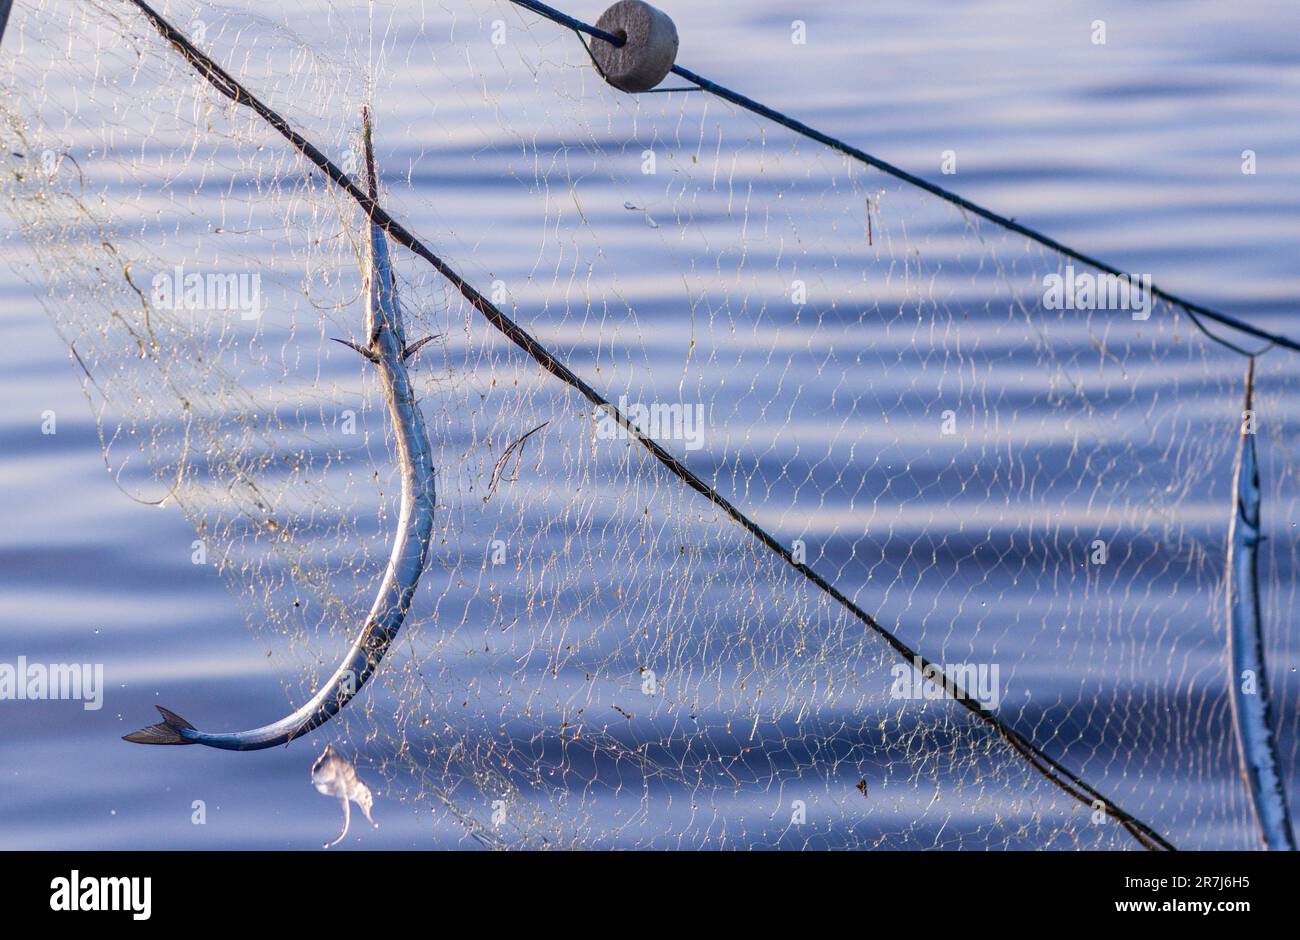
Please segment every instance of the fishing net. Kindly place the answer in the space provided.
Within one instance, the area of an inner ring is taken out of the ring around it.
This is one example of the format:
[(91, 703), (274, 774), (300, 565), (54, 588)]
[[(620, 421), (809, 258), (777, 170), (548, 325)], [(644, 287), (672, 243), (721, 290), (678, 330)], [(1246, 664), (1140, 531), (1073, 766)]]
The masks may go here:
[[(603, 83), (576, 34), (504, 2), (218, 5), (177, 1), (159, 11), (357, 180), (361, 106), (372, 108), (384, 207), (693, 471), (913, 649), (957, 669), (1002, 721), (1180, 847), (1246, 848), (1259, 842), (1236, 765), (1225, 660), (1223, 568), (1245, 359), (1207, 338), (1182, 311), (1156, 301), (1144, 320), (1125, 310), (1049, 309), (1044, 278), (1073, 271), (1065, 258), (700, 92), (628, 96)], [(988, 724), (922, 678), (877, 634), (664, 467), (612, 420), (506, 340), (425, 262), (394, 247), (409, 337), (437, 336), (411, 363), (434, 449), (438, 494), (431, 558), (407, 622), (374, 681), (318, 732), (383, 781), (382, 794), (454, 823), (462, 838), (500, 847), (1137, 848), (1110, 812), (1062, 793)], [(360, 209), (265, 124), (199, 77), (130, 2), (25, 2), (15, 5), (1, 55), (4, 201), (15, 235), (5, 248), (40, 285), (100, 431), (107, 468), (128, 497), (187, 516), (199, 551), (231, 584), (231, 630), (243, 619), (284, 669), (286, 714), (337, 664), (374, 598), (396, 521), (393, 441), (373, 367), (331, 338), (358, 339), (366, 229)], [(1283, 415), (1297, 383), (1296, 361), (1280, 350), (1259, 359), (1256, 396), (1265, 491), (1265, 618), (1274, 664), (1295, 661), (1297, 437)], [(1291, 667), (1272, 677), (1285, 772), (1295, 779), (1299, 687)], [(196, 689), (182, 713), (205, 729), (225, 730), (228, 706)]]

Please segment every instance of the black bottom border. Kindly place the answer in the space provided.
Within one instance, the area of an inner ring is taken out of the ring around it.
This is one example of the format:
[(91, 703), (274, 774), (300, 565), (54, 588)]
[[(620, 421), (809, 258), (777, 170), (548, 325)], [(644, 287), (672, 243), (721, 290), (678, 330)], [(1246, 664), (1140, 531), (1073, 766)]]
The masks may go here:
[[(1161, 919), (1197, 917), (1223, 925), (1250, 913), (1280, 915), (1296, 902), (1296, 856), (1258, 853), (968, 853), (954, 852), (798, 853), (653, 853), (319, 852), (291, 853), (211, 852), (70, 852), (0, 853), (0, 900), (10, 916), (112, 921), (120, 926), (273, 923), (351, 932), (393, 923), (368, 921), (391, 913), (467, 911), (466, 904), (482, 905), (496, 929), (516, 915), (522, 927), (547, 922), (553, 930), (569, 917), (590, 930), (604, 914), (627, 927), (643, 917), (646, 930), (689, 907), (695, 924), (713, 919), (732, 928), (751, 913), (764, 918), (779, 909), (850, 918), (877, 911), (922, 925), (940, 919), (955, 927), (997, 917), (1069, 924), (1098, 919), (1159, 923)], [(105, 883), (104, 878), (148, 879), (148, 917), (144, 919), (145, 881)], [(88, 906), (114, 905), (121, 910), (83, 910)]]

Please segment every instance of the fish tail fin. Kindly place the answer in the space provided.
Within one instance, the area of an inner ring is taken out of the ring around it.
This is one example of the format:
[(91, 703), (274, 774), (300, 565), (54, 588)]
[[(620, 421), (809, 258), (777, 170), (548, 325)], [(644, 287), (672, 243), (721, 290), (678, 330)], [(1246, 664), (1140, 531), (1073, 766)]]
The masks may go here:
[(127, 735), (123, 736), (123, 740), (133, 743), (155, 745), (187, 745), (197, 743), (191, 738), (186, 738), (184, 731), (197, 731), (192, 724), (169, 710), (161, 706), (155, 706), (163, 717), (163, 721)]

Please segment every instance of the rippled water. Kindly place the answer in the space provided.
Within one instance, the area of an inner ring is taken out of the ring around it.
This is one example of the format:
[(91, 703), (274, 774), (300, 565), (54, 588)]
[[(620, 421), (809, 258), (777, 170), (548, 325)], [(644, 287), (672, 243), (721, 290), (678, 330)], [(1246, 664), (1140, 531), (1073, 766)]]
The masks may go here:
[[(795, 4), (726, 1), (672, 12), (682, 38), (679, 61), (897, 164), (1129, 270), (1153, 272), (1162, 286), (1256, 322), (1295, 333), (1297, 211), (1300, 204), (1300, 126), (1293, 117), (1300, 86), (1300, 9), (1291, 3), (1160, 2), (1072, 4), (1068, 2)], [(76, 369), (23, 278), (0, 271), (5, 338), (0, 351), (0, 620), (0, 661), (104, 663), (107, 687), (104, 709), (88, 713), (72, 702), (0, 703), (0, 848), (220, 847), (311, 848), (337, 832), (337, 806), (312, 792), (307, 773), (314, 744), (236, 756), (197, 748), (141, 750), (119, 742), (152, 708), (196, 687), (239, 720), (279, 716), (287, 703), (264, 641), (253, 637), (217, 575), (188, 561), (193, 532), (177, 511), (144, 508), (124, 497), (107, 475)], [(419, 162), (409, 177), (422, 206), (440, 204), (443, 219), (481, 220), (483, 230), (458, 232), (480, 269), (495, 269), (507, 256), (537, 257), (536, 232), (514, 224), (523, 211), (501, 201), (494, 155), (445, 142), (490, 119), (464, 109), (442, 114), (426, 140), (404, 142), (409, 153), (437, 152), (437, 162)], [(347, 846), (422, 847), (459, 842), (464, 834), (451, 822), (390, 802), (376, 786), (377, 830), (354, 831)], [(1028, 654), (1040, 631), (993, 637), (1027, 684), (1062, 695), (1053, 663)], [(644, 297), (638, 318), (674, 337), (665, 279), (679, 277), (665, 262), (623, 285)], [(1180, 696), (1216, 672), (1213, 637), (1181, 675), (1153, 674), (1145, 693), (1177, 710)], [(923, 492), (894, 491), (898, 504), (875, 507), (873, 520), (895, 532), (932, 532), (935, 519)], [(1295, 736), (1297, 642), (1271, 651), (1286, 710), (1282, 725)], [(1180, 819), (1183, 842), (1205, 846), (1242, 844), (1243, 834), (1228, 827), (1195, 832), (1196, 820)], [(903, 580), (927, 576), (910, 542), (881, 551)], [(940, 638), (952, 613), (943, 593), (909, 627)], [(1192, 600), (1161, 595), (1158, 565), (1146, 592), (1123, 600), (1140, 612)], [(1146, 780), (1150, 786), (1233, 786), (1235, 768), (1199, 768), (1196, 782)], [(1190, 501), (1183, 524), (1211, 528), (1220, 518), (1218, 504)], [(1182, 379), (1175, 358), (1141, 376), (1147, 389)], [(884, 400), (905, 393), (910, 379), (896, 370), (875, 390)], [(1106, 677), (1064, 682), (1085, 702)], [(968, 511), (990, 529), (1000, 509), (974, 501)], [(207, 802), (209, 825), (191, 825), (189, 806), (196, 797)], [(922, 466), (935, 455), (902, 447), (892, 458)], [(999, 595), (999, 584), (964, 586), (962, 599)], [(790, 20), (807, 21), (808, 46), (790, 44)], [(41, 435), (41, 414), (50, 409), (60, 416), (57, 435)], [(1089, 41), (1094, 18), (1106, 21), (1106, 45)], [(957, 174), (940, 174), (941, 154), (956, 151)], [(1258, 174), (1241, 173), (1242, 150), (1257, 154)], [(1135, 654), (1159, 663), (1160, 635)], [(599, 5), (574, 3), (569, 12), (594, 20)], [(808, 512), (807, 525), (834, 531), (834, 522)], [(1284, 586), (1295, 584), (1284, 558), (1274, 576)], [(771, 460), (782, 460), (781, 428), (774, 428)], [(1123, 655), (1134, 637), (1106, 636)], [(311, 23), (293, 19), (293, 28), (309, 35)], [(997, 546), (1009, 559), (1022, 545)], [(629, 212), (627, 230), (646, 223)], [(888, 488), (891, 475), (865, 481)], [(648, 369), (642, 389), (659, 380)]]

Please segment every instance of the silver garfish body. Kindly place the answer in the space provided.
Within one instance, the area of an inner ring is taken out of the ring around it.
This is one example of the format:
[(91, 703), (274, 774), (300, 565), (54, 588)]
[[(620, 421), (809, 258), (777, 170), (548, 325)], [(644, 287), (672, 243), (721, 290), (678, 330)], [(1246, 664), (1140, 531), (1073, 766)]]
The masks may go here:
[[(124, 740), (139, 744), (174, 745), (200, 744), (226, 750), (256, 750), (284, 744), (322, 725), (339, 712), (370, 679), (404, 622), (427, 559), (435, 506), (435, 474), (430, 442), (406, 366), (406, 359), (420, 344), (408, 348), (386, 233), (371, 222), (369, 229), (364, 343), (346, 343), (376, 366), (394, 433), (401, 479), (400, 510), (392, 549), (377, 596), (355, 640), (335, 672), (306, 703), (282, 719), (262, 727), (236, 732), (205, 732), (158, 705), (164, 721), (125, 736)], [(365, 153), (371, 199), (378, 198), (368, 112), (365, 116)]]
[[(1227, 569), (1231, 700), (1242, 776), (1249, 792), (1265, 846), (1271, 850), (1296, 850), (1274, 727), (1265, 660), (1258, 578), (1258, 547), (1261, 540), (1261, 490), (1254, 432), (1244, 416), (1234, 482), (1234, 511), (1230, 527)], [(1252, 410), (1254, 359), (1250, 361), (1246, 383), (1245, 412)]]

